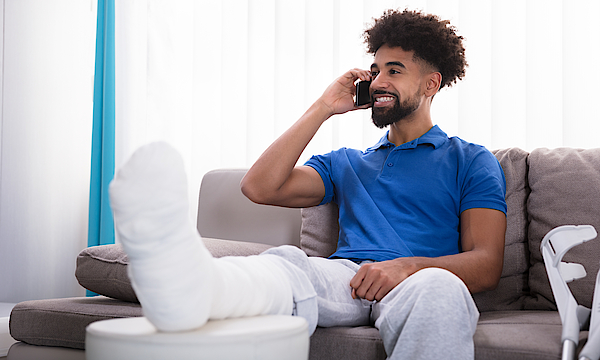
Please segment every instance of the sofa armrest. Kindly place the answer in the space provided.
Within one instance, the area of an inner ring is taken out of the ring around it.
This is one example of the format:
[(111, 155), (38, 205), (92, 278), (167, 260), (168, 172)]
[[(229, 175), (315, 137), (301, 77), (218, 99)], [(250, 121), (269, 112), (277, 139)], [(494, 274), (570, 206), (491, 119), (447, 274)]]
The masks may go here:
[(254, 203), (241, 193), (240, 182), (248, 169), (218, 169), (206, 173), (203, 177), (199, 193), (197, 224), (198, 231), (204, 238), (212, 238), (265, 243), (275, 246), (286, 245), (300, 246), (300, 235), (302, 219), (300, 209), (263, 205)]

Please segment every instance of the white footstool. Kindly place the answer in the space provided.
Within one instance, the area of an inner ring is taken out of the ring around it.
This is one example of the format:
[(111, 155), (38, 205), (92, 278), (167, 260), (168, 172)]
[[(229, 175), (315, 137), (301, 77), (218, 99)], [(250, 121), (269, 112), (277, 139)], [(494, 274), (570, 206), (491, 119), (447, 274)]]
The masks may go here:
[(86, 360), (95, 360), (178, 359), (183, 360), (219, 359), (226, 360), (254, 359), (267, 360), (273, 359), (308, 360), (309, 340), (307, 321), (301, 317), (285, 316), (259, 316), (253, 317), (210, 321), (203, 327), (193, 331), (172, 333), (160, 332), (144, 317), (105, 320), (92, 323), (86, 328)]

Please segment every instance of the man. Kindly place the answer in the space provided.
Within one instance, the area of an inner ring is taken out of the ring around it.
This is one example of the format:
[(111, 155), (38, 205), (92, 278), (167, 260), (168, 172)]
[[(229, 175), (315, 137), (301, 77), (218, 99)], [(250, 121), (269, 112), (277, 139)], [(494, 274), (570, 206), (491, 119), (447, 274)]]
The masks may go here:
[[(187, 217), (185, 175), (178, 155), (165, 145), (152, 145), (139, 150), (118, 174), (110, 189), (117, 230), (130, 259), (130, 278), (147, 317), (162, 331), (176, 331), (200, 327), (209, 319), (268, 314), (294, 314), (307, 319), (311, 333), (316, 326), (349, 326), (373, 324), (379, 329), (389, 359), (466, 359), (474, 357), (473, 336), (479, 315), (470, 294), (495, 288), (502, 270), (506, 214), (504, 174), (495, 158), (485, 149), (456, 138), (449, 138), (431, 121), (430, 106), (439, 89), (462, 78), (466, 64), (461, 39), (447, 23), (434, 16), (408, 11), (388, 11), (365, 33), (370, 52), (375, 55), (371, 70), (352, 69), (332, 83), (310, 109), (259, 158), (242, 181), (242, 192), (255, 202), (290, 207), (307, 207), (334, 201), (340, 208), (340, 236), (337, 250), (330, 259), (309, 258), (297, 247), (278, 247), (256, 257), (211, 259)], [(322, 124), (333, 115), (372, 107), (373, 122), (380, 127), (390, 126), (389, 132), (373, 147), (363, 152), (346, 148), (310, 159), (305, 166), (295, 166), (302, 152)], [(372, 104), (360, 107), (354, 106), (355, 81), (371, 79)]]

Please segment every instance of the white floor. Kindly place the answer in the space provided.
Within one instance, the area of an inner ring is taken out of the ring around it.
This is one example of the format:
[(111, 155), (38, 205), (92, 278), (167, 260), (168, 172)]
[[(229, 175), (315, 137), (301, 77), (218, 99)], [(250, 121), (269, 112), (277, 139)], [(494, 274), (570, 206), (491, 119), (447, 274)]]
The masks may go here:
[(12, 344), (16, 342), (9, 334), (9, 316), (11, 311), (15, 304), (9, 303), (0, 303), (0, 360), (7, 355), (9, 349)]

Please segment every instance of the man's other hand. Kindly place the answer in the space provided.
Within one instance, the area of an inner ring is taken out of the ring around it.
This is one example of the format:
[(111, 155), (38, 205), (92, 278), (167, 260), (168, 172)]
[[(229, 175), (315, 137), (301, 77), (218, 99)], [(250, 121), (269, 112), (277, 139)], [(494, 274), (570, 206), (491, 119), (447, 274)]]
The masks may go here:
[(412, 258), (397, 258), (397, 259), (366, 264), (361, 267), (350, 282), (353, 299), (360, 298), (372, 301), (374, 300), (379, 301), (401, 282), (414, 273), (419, 269), (412, 260)]

